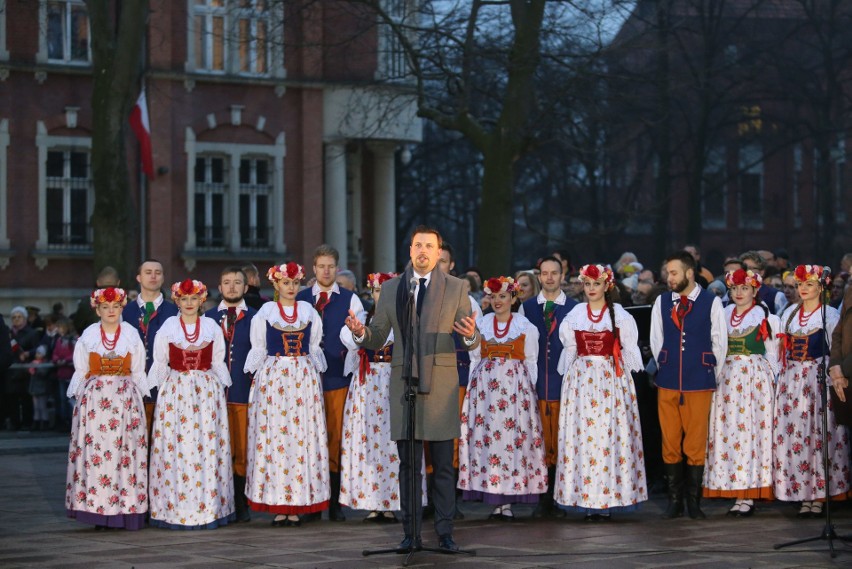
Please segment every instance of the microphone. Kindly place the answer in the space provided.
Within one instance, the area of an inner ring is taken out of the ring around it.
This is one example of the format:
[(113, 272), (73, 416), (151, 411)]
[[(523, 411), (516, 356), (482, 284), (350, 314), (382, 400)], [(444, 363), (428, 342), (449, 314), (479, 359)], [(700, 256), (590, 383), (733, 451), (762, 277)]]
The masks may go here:
[(823, 266), (822, 278), (821, 279), (823, 284), (826, 288), (831, 287), (832, 281), (832, 269), (828, 266)]
[(415, 277), (412, 277), (409, 282), (409, 294), (410, 296), (414, 296), (416, 290), (419, 283), (419, 279)]

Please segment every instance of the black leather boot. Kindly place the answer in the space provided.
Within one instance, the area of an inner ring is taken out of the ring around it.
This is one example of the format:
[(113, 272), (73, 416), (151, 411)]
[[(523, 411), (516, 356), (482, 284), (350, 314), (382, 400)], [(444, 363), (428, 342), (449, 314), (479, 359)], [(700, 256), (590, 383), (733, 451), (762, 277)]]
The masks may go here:
[(683, 513), (684, 481), (684, 476), (683, 463), (679, 462), (674, 464), (664, 464), (664, 476), (667, 482), (668, 494), (668, 505), (661, 517), (665, 519), (670, 519), (682, 517)]
[(330, 472), (330, 494), (331, 492), (329, 503), (329, 520), (338, 522), (346, 520), (341, 508), (339, 501), (340, 489), (340, 472)]
[(236, 520), (239, 522), (247, 522), (251, 520), (250, 512), (247, 499), (245, 492), (246, 478), (242, 476), (234, 475), (234, 495), (236, 514)]
[(688, 514), (691, 519), (706, 519), (706, 516), (700, 508), (700, 502), (702, 491), (704, 465), (687, 465), (686, 470), (686, 501)]

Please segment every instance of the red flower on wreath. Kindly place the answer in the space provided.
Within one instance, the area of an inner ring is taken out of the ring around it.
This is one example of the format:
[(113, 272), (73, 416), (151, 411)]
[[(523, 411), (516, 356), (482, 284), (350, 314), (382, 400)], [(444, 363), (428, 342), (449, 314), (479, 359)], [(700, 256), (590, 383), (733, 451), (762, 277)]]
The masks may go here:
[(795, 270), (795, 276), (798, 281), (805, 281), (807, 278), (807, 271), (804, 265), (798, 265)]
[(115, 301), (117, 294), (116, 296), (116, 291), (113, 287), (109, 287), (104, 291), (103, 296), (104, 300), (107, 302), (111, 302)]
[(180, 289), (182, 293), (187, 295), (192, 294), (194, 288), (194, 284), (192, 279), (187, 279), (180, 283)]
[(597, 280), (601, 277), (600, 272), (596, 265), (589, 265), (585, 271), (585, 275), (589, 278), (593, 280)]
[(285, 265), (287, 279), (296, 279), (297, 275), (299, 275), (301, 268), (296, 262), (290, 262)]
[(499, 278), (491, 278), (486, 282), (486, 286), (492, 293), (492, 294), (500, 291), (502, 287), (502, 283)]

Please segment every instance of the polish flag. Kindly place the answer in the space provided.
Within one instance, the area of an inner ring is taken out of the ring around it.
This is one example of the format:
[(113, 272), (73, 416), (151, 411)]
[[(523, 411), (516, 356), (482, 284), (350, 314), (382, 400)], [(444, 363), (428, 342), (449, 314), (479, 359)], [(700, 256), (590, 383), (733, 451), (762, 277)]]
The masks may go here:
[(129, 120), (131, 127), (135, 134), (140, 146), (140, 150), (142, 166), (143, 171), (149, 179), (154, 179), (154, 174), (153, 159), (151, 141), (151, 132), (147, 107), (146, 94), (143, 88), (136, 103), (131, 112)]

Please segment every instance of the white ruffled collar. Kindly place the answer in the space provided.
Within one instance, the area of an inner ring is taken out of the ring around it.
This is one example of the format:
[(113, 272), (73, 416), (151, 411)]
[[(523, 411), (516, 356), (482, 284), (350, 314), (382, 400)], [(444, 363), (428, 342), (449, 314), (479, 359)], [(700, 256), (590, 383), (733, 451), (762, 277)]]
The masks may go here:
[[(311, 304), (304, 301), (297, 301), (297, 319), (295, 323), (290, 323), (284, 322), (279, 310), (277, 302), (272, 301), (264, 304), (261, 308), (257, 316), (263, 318), (272, 325), (276, 325), (281, 328), (302, 328), (312, 321), (315, 310)], [(284, 313), (290, 318), (293, 313), (293, 308), (289, 307), (283, 307)]]
[[(483, 339), (486, 341), (494, 341), (500, 343), (505, 343), (513, 340), (525, 333), (527, 326), (531, 325), (528, 319), (524, 316), (514, 312), (509, 323), (509, 329), (506, 335), (496, 339), (494, 332), (494, 322), (496, 317), (494, 313), (488, 313), (480, 320), (478, 325)], [(505, 325), (498, 323), (498, 326), (502, 333)]]

